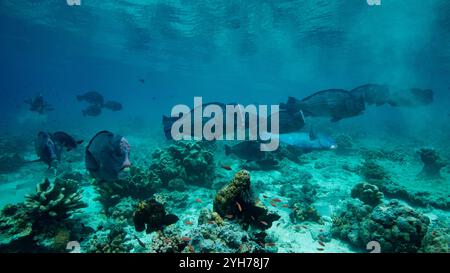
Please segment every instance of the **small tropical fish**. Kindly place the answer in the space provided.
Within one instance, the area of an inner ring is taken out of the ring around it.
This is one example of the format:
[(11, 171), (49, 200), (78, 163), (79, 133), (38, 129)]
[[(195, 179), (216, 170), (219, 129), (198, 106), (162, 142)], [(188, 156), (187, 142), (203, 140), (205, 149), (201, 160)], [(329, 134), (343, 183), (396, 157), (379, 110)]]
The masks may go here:
[(261, 220), (260, 223), (266, 226), (268, 226), (268, 223), (264, 221)]
[(263, 198), (269, 198), (265, 195), (263, 195)]
[(232, 170), (231, 166), (227, 165), (221, 165), (222, 168), (229, 171)]
[(225, 215), (226, 218), (231, 219), (234, 217), (232, 214), (229, 214)]
[(282, 207), (285, 208), (289, 208), (289, 205), (287, 204), (283, 204)]
[(323, 248), (317, 248), (318, 251), (323, 251), (325, 249)]
[(195, 201), (197, 203), (202, 203), (202, 200), (198, 198), (196, 198)]
[(211, 220), (206, 223), (210, 224), (215, 224), (215, 222)]
[(318, 241), (318, 242), (321, 246), (325, 246), (325, 245), (322, 241)]
[(276, 243), (272, 242), (268, 242), (267, 241), (266, 246), (272, 247), (276, 245)]
[(278, 198), (274, 198), (273, 200), (272, 198), (272, 202), (277, 202), (278, 203), (282, 201)]
[(270, 203), (273, 207), (277, 207), (277, 205), (275, 203), (271, 202)]
[(186, 221), (185, 224), (188, 225), (192, 225), (194, 224), (190, 221)]
[(236, 205), (240, 213), (241, 211), (242, 213), (242, 209), (243, 211), (241, 204), (240, 206), (239, 202), (236, 201)]
[(191, 241), (191, 238), (189, 237), (184, 236), (180, 239), (183, 241), (187, 242)]

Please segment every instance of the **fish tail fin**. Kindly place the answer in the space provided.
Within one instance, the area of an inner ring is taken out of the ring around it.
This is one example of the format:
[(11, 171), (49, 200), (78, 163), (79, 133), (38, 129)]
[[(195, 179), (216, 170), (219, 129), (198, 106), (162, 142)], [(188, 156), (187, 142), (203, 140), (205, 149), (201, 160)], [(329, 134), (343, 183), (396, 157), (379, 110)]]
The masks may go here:
[(175, 121), (173, 118), (163, 115), (162, 119), (162, 123), (164, 128), (164, 132), (166, 137), (166, 139), (172, 139), (171, 130), (172, 126)]
[(224, 146), (225, 150), (225, 155), (228, 156), (232, 154), (232, 148), (230, 146), (226, 145)]

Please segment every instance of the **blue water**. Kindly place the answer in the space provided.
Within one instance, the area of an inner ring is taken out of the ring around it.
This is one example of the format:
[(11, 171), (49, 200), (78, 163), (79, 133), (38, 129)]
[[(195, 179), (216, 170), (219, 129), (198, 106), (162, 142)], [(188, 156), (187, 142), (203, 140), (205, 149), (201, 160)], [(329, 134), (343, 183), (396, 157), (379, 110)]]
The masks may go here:
[[(285, 102), (288, 96), (302, 98), (316, 91), (331, 88), (351, 89), (366, 83), (388, 84), (404, 88), (421, 88), (434, 90), (434, 101), (432, 105), (416, 108), (368, 107), (363, 115), (333, 124), (321, 119), (314, 125), (329, 134), (345, 133), (362, 142), (367, 141), (382, 149), (387, 146), (404, 147), (412, 154), (419, 147), (430, 146), (439, 148), (443, 157), (450, 154), (448, 147), (450, 112), (450, 2), (445, 0), (381, 0), (381, 6), (369, 6), (365, 0), (333, 1), (271, 0), (225, 1), (189, 1), (125, 0), (117, 1), (83, 0), (81, 6), (68, 6), (65, 0), (1, 0), (0, 5), (0, 134), (26, 138), (25, 157), (33, 158), (33, 141), (38, 131), (66, 131), (82, 137), (86, 140), (100, 130), (106, 129), (124, 134), (131, 138), (139, 138), (139, 142), (131, 143), (135, 153), (151, 150), (164, 142), (160, 116), (169, 114), (175, 104), (193, 105), (193, 96), (202, 96), (204, 102), (211, 101), (270, 104)], [(125, 108), (119, 112), (104, 111), (100, 117), (82, 117), (81, 112), (87, 104), (77, 102), (75, 96), (93, 90), (98, 91), (109, 99), (121, 102)], [(43, 116), (29, 112), (23, 101), (40, 93), (56, 108)], [(32, 169), (41, 180), (45, 175), (45, 165), (39, 173)], [(448, 171), (444, 171), (444, 190), (450, 176)], [(407, 173), (411, 170), (399, 170), (396, 176)], [(433, 184), (427, 184), (428, 190), (433, 191)], [(15, 174), (15, 179), (22, 177), (20, 172)], [(414, 164), (421, 167), (417, 157)]]

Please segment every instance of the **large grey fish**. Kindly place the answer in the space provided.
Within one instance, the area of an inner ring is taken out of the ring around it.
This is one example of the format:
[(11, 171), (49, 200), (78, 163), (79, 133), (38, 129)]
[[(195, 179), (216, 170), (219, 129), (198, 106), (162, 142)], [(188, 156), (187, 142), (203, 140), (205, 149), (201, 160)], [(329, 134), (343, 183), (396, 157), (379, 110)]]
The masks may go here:
[(423, 89), (415, 88), (407, 89), (391, 88), (390, 96), (388, 102), (391, 106), (410, 107), (424, 106), (432, 103), (434, 99), (434, 94), (432, 90), (428, 89)]
[(385, 104), (389, 102), (390, 92), (390, 88), (386, 85), (372, 84), (367, 84), (355, 88), (350, 91), (351, 94), (355, 96), (363, 98), (364, 102), (368, 105), (372, 105), (375, 104), (376, 106), (380, 106)]
[(94, 105), (103, 106), (104, 100), (103, 95), (95, 91), (92, 91), (88, 92), (84, 93), (86, 94), (78, 95), (76, 96), (78, 101), (84, 101), (89, 103), (90, 104)]
[(256, 141), (245, 141), (230, 147), (232, 146), (225, 145), (225, 153), (227, 156), (231, 155), (235, 155), (240, 158), (249, 161), (257, 161), (265, 158), (266, 154), (264, 154), (266, 153), (261, 151), (260, 142)]
[(118, 102), (114, 101), (108, 101), (102, 106), (105, 106), (103, 107), (112, 111), (121, 111), (123, 108), (122, 104)]
[(363, 113), (365, 109), (364, 99), (353, 95), (348, 91), (340, 89), (331, 89), (317, 92), (301, 100), (296, 99), (292, 97), (289, 97), (288, 102), (282, 107), (291, 113), (297, 113), (302, 110), (305, 116), (320, 117), (330, 117), (332, 122), (336, 122), (342, 119), (357, 116)]
[(275, 135), (271, 135), (272, 139), (278, 138), (281, 143), (289, 145), (301, 150), (303, 152), (308, 152), (316, 150), (332, 150), (337, 148), (336, 141), (332, 138), (323, 134), (317, 134), (311, 129), (309, 133), (305, 132), (298, 132), (286, 134), (281, 134), (277, 136)]
[(64, 147), (69, 151), (73, 149), (78, 148), (76, 147), (84, 141), (82, 140), (75, 140), (75, 138), (64, 132), (60, 131), (52, 134), (52, 138), (54, 142), (62, 147)]
[(50, 134), (45, 132), (39, 132), (35, 141), (35, 150), (37, 155), (39, 159), (35, 161), (41, 161), (45, 163), (49, 166), (49, 168), (53, 166), (55, 162), (55, 161), (60, 159), (60, 151), (55, 144)]
[(90, 116), (94, 117), (98, 116), (102, 113), (102, 109), (101, 106), (97, 105), (91, 105), (86, 108), (86, 109), (82, 111), (83, 116)]
[(131, 165), (129, 157), (130, 153), (130, 146), (127, 140), (123, 136), (114, 134), (114, 133), (107, 131), (101, 131), (92, 138), (86, 148), (85, 155), (85, 160), (86, 168), (93, 177), (100, 181), (114, 181), (125, 178), (127, 176), (123, 169), (130, 167)]

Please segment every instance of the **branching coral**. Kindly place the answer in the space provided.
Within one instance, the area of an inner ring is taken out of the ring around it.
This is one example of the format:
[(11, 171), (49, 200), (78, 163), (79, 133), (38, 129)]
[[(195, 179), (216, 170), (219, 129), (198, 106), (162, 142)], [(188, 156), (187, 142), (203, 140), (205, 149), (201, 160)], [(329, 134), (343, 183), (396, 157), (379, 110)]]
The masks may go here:
[(74, 213), (87, 206), (84, 202), (81, 201), (82, 197), (82, 192), (79, 188), (77, 182), (72, 180), (62, 180), (58, 179), (52, 184), (47, 178), (45, 181), (37, 185), (37, 189), (35, 194), (27, 195), (25, 203), (28, 212), (35, 221), (41, 224), (46, 224), (57, 221), (60, 221), (70, 217)]
[(421, 178), (426, 179), (436, 179), (441, 178), (440, 170), (448, 164), (444, 162), (444, 161), (439, 155), (436, 150), (427, 148), (423, 148), (418, 151), (420, 158), (424, 165), (422, 171), (417, 175)]

